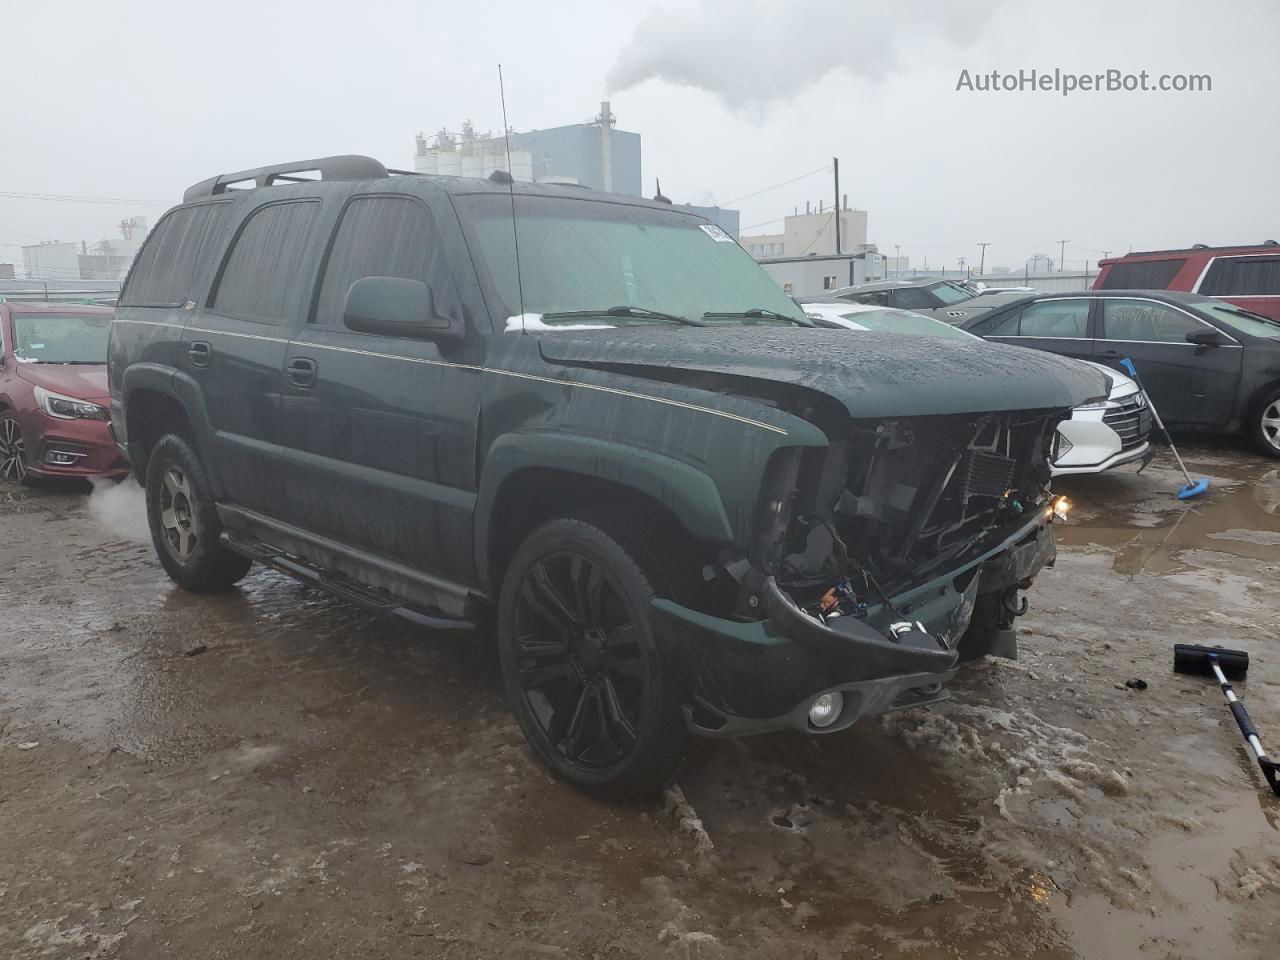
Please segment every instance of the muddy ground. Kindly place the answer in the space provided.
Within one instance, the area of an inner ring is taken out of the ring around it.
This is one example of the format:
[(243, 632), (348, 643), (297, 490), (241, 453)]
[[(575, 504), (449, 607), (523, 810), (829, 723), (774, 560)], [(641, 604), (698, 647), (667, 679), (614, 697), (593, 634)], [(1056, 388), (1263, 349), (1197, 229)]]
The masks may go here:
[(1273, 958), (1280, 928), (1280, 800), (1269, 796), (1212, 684), (1170, 672), (1175, 640), (1249, 648), (1254, 664), (1241, 691), (1265, 738), (1280, 747), (1280, 467), (1235, 448), (1189, 450), (1193, 471), (1213, 478), (1209, 497), (1185, 505), (1171, 497), (1180, 482), (1163, 456), (1149, 470), (1059, 482), (1078, 505), (1071, 525), (1060, 528), (1060, 561), (1035, 584), (1018, 662), (985, 662), (962, 676), (948, 705), (868, 722), (843, 734), (814, 738), (785, 735), (724, 744), (660, 804), (596, 803), (552, 781), (530, 757), (501, 699), (495, 656), (485, 639), (430, 634), (370, 617), (270, 571), (255, 571), (231, 594), (200, 598), (175, 591), (151, 555), (136, 489), (0, 489), (0, 956), (15, 957), (787, 958)]

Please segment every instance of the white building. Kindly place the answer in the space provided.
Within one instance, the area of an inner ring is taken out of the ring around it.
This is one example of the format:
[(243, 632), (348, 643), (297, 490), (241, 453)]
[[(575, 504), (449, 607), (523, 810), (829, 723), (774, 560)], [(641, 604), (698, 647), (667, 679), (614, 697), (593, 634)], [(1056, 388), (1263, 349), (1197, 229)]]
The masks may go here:
[[(806, 203), (806, 214), (797, 213), (784, 218), (782, 232), (771, 234), (743, 235), (740, 240), (748, 252), (758, 259), (815, 255), (834, 255), (836, 251), (836, 211), (834, 207), (825, 207), (821, 201), (815, 211)], [(857, 253), (867, 250), (867, 211), (848, 208), (847, 198), (839, 215), (841, 253)]]
[(72, 242), (49, 241), (22, 247), (24, 273), (28, 279), (59, 280), (79, 279), (79, 246)]

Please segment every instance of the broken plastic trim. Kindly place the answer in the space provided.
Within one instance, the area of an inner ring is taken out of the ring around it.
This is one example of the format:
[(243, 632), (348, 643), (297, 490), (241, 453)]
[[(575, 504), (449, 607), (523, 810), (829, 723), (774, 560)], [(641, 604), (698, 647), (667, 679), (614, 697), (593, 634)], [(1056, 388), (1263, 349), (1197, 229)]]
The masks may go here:
[(903, 643), (887, 639), (862, 620), (853, 616), (840, 617), (831, 624), (825, 624), (805, 613), (778, 585), (772, 576), (764, 583), (764, 603), (768, 616), (789, 636), (840, 654), (857, 654), (860, 673), (866, 676), (884, 676), (893, 674), (922, 672), (941, 673), (951, 669), (958, 659), (958, 651), (947, 648), (940, 639), (922, 631), (914, 630), (903, 636)]

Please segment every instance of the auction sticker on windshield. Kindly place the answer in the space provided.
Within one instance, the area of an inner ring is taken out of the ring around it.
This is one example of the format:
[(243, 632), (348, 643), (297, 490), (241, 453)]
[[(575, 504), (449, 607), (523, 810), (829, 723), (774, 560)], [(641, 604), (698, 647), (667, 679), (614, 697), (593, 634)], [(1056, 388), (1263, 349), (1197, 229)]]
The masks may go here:
[(733, 237), (716, 224), (700, 224), (700, 229), (717, 242), (734, 242)]

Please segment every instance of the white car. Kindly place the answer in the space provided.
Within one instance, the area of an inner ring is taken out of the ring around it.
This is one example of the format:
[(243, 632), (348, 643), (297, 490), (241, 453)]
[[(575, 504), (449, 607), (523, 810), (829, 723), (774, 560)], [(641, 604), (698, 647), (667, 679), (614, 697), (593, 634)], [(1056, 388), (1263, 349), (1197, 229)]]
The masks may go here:
[[(1145, 398), (1135, 382), (1123, 374), (1099, 364), (1078, 360), (1091, 365), (1106, 374), (1112, 384), (1108, 400), (1075, 408), (1071, 418), (1059, 425), (1052, 471), (1054, 475), (1098, 473), (1119, 465), (1149, 458), (1151, 417)], [(832, 303), (805, 303), (803, 307), (810, 318), (821, 325), (859, 331), (876, 331), (922, 336), (980, 339), (951, 325), (918, 313), (866, 304)]]

